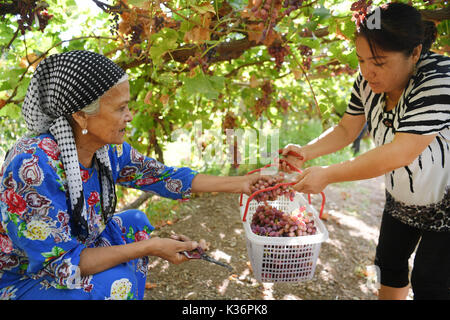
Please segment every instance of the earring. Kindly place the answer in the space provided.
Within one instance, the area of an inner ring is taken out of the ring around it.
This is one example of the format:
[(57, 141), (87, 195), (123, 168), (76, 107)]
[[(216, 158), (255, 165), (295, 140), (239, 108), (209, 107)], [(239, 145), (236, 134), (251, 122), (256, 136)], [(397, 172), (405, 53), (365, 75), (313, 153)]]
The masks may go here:
[(84, 135), (86, 135), (88, 132), (88, 130), (86, 129), (82, 129), (81, 133)]

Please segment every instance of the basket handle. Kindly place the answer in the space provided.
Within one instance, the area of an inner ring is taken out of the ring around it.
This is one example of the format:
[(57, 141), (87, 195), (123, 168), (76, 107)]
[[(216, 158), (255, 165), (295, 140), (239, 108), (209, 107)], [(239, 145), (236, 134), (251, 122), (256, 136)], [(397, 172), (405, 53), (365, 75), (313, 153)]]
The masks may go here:
[[(286, 164), (290, 169), (299, 173), (303, 172), (286, 160), (282, 159), (279, 159), (279, 162), (285, 162)], [(255, 172), (259, 172), (263, 169), (274, 166), (279, 166), (279, 164), (270, 164), (266, 165), (262, 168), (256, 169), (249, 172), (244, 175), (249, 175), (255, 173)], [(241, 193), (240, 197), (240, 201), (239, 202), (241, 207), (243, 205), (242, 200), (243, 202), (243, 193)], [(267, 190), (269, 189), (263, 189), (263, 191), (269, 191), (273, 189)], [(282, 150), (281, 148), (280, 151)]]
[[(293, 185), (297, 184), (294, 182), (290, 182), (292, 183), (281, 183), (271, 187), (259, 190), (255, 192), (247, 199), (246, 206), (244, 213), (243, 219), (244, 223), (246, 221), (246, 217), (248, 210), (249, 204), (257, 194), (264, 192), (273, 190), (279, 188), (280, 186), (287, 185)], [(242, 202), (242, 198), (243, 194), (241, 194), (241, 200)], [(291, 201), (293, 200), (291, 197)]]
[[(243, 222), (246, 222), (246, 217), (248, 212), (248, 208), (251, 201), (258, 194), (265, 191), (269, 191), (277, 188), (282, 185), (293, 185), (296, 183), (285, 183), (281, 184), (278, 184), (275, 186), (265, 189), (259, 190), (252, 194), (247, 200), (245, 209), (243, 217)], [(322, 217), (326, 201), (325, 193), (321, 192), (322, 200), (319, 216), (320, 220)], [(308, 203), (311, 204), (311, 194), (308, 194)], [(291, 197), (291, 201), (293, 200)], [(241, 196), (242, 198), (242, 193)]]
[[(247, 200), (245, 209), (243, 217), (243, 223), (244, 221), (245, 223), (248, 210), (249, 204), (257, 194), (262, 193), (260, 192), (270, 191), (279, 187), (283, 185), (296, 185), (295, 181), (290, 183), (281, 183), (271, 187), (254, 192)], [(319, 216), (321, 220), (322, 216), (326, 200), (325, 194), (321, 191), (322, 201)], [(292, 170), (301, 173), (302, 171), (294, 166), (286, 160), (284, 159), (279, 159), (280, 162), (285, 162), (288, 167)], [(246, 175), (261, 171), (261, 168), (248, 172)], [(243, 203), (243, 193), (241, 193), (240, 198), (240, 207), (242, 207)], [(269, 164), (263, 167), (264, 168), (265, 168), (273, 166), (280, 166), (276, 164)], [(311, 203), (311, 194), (308, 194), (308, 201), (310, 205)]]

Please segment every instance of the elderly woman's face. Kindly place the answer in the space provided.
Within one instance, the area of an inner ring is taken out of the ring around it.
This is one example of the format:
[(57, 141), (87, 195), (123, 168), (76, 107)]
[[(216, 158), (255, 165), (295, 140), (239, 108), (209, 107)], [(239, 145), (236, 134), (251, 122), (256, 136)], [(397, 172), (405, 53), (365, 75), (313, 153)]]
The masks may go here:
[(124, 141), (125, 131), (127, 123), (132, 120), (132, 116), (128, 107), (128, 103), (130, 98), (128, 81), (125, 81), (106, 92), (100, 99), (100, 109), (97, 114), (89, 116), (87, 129), (88, 129), (91, 141), (101, 145), (110, 144), (122, 144)]

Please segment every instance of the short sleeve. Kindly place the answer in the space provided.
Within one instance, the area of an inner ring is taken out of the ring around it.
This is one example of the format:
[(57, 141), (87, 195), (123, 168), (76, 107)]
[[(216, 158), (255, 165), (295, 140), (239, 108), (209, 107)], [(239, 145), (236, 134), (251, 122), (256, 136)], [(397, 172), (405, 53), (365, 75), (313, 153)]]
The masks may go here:
[(174, 199), (188, 199), (191, 194), (192, 181), (198, 172), (186, 167), (182, 168), (167, 166), (152, 158), (143, 155), (133, 148), (126, 142), (121, 145), (116, 145), (112, 147), (112, 153), (111, 158), (116, 159), (116, 183), (123, 186), (142, 190), (148, 192), (152, 192), (164, 197)]
[(406, 106), (404, 114), (400, 117), (397, 132), (411, 133), (416, 134), (435, 134), (445, 129), (450, 127), (450, 76), (447, 74), (443, 75), (435, 74), (426, 79), (422, 79), (418, 85), (414, 88), (408, 96), (405, 102)]
[(364, 114), (364, 106), (362, 101), (361, 88), (363, 78), (360, 72), (359, 74), (355, 81), (353, 86), (349, 103), (345, 113), (347, 113), (351, 115), (360, 115)]
[[(56, 283), (60, 288), (73, 287), (76, 278), (80, 280), (78, 267), (80, 255), (85, 246), (72, 237), (69, 224), (69, 217), (62, 164), (50, 147), (44, 150), (39, 147), (28, 145), (25, 150), (14, 149), (15, 155), (4, 168), (0, 187), (1, 213), (1, 219), (2, 225), (12, 243), (12, 252), (19, 252), (26, 258), (21, 260), (17, 268), (27, 275), (47, 278), (50, 283)], [(40, 144), (45, 143), (45, 138)]]

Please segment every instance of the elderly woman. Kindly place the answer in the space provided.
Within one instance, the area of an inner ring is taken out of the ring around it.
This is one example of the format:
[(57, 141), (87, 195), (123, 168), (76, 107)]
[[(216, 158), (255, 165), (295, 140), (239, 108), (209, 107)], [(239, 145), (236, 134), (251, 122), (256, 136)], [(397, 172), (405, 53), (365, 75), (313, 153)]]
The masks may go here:
[(170, 239), (149, 236), (153, 228), (144, 214), (136, 209), (115, 214), (116, 203), (115, 184), (139, 189), (173, 199), (187, 199), (191, 192), (223, 192), (248, 193), (257, 176), (235, 177), (217, 177), (200, 174), (188, 168), (168, 167), (139, 153), (124, 141), (127, 123), (133, 119), (127, 105), (130, 99), (128, 77), (123, 70), (102, 55), (85, 51), (73, 51), (50, 56), (40, 63), (30, 83), (22, 110), (31, 135), (18, 141), (9, 152), (1, 169), (0, 202), (1, 217), (0, 234), (0, 299), (143, 299), (149, 256), (157, 256), (176, 264), (188, 261), (181, 251), (194, 249), (200, 244), (180, 235)]

